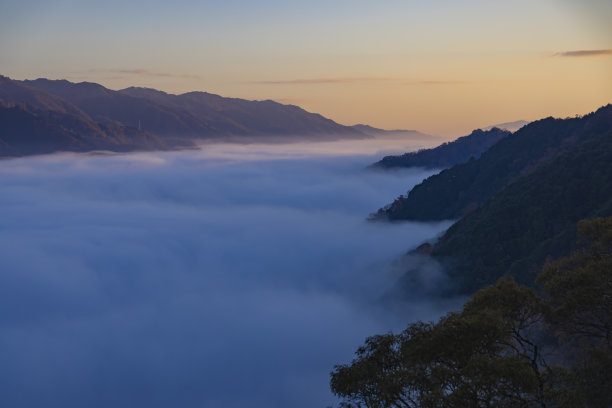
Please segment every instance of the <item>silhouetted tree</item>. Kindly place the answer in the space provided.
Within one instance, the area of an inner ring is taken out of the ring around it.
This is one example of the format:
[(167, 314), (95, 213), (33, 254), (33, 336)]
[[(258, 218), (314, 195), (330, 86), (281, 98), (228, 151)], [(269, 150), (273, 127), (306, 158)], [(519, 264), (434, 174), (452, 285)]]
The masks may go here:
[(331, 390), (343, 399), (342, 406), (377, 408), (457, 408), (461, 407), (488, 408), (574, 407), (601, 408), (612, 406), (612, 350), (611, 346), (612, 308), (612, 217), (579, 222), (579, 232), (589, 243), (588, 247), (546, 266), (536, 281), (543, 287), (544, 297), (540, 297), (534, 289), (517, 285), (512, 278), (502, 278), (494, 285), (478, 291), (459, 312), (449, 314), (435, 323), (414, 322), (403, 333), (379, 335), (368, 338), (350, 364), (336, 366), (331, 375)]

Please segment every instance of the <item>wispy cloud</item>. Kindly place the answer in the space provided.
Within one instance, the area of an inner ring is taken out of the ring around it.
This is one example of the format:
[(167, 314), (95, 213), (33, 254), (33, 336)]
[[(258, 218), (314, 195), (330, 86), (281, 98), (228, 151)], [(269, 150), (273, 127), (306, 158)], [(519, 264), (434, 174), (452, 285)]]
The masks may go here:
[(612, 55), (612, 49), (599, 49), (597, 50), (575, 50), (555, 53), (553, 56), (568, 57), (592, 57), (599, 56)]
[(455, 80), (422, 80), (417, 82), (419, 83), (417, 84), (426, 85), (442, 85), (461, 84), (465, 84), (466, 82), (467, 81)]
[(92, 72), (103, 73), (121, 74), (136, 75), (144, 76), (161, 77), (179, 78), (196, 79), (200, 79), (200, 77), (196, 75), (188, 74), (179, 74), (162, 72), (158, 72), (150, 71), (146, 69), (104, 69), (102, 70), (92, 70)]
[(412, 85), (439, 85), (462, 84), (467, 82), (459, 80), (406, 80), (401, 78), (383, 77), (331, 77), (329, 78), (316, 78), (300, 79), (278, 80), (272, 80), (254, 81), (249, 83), (265, 85), (306, 85), (329, 84), (353, 84), (375, 82), (395, 82)]
[(149, 74), (149, 72), (147, 70), (143, 69), (130, 69), (132, 70), (124, 69), (120, 69), (118, 70), (106, 70), (114, 73), (133, 74), (143, 75), (144, 74)]
[(338, 77), (334, 78), (316, 78), (300, 79), (278, 80), (274, 80), (254, 81), (250, 83), (266, 85), (303, 85), (326, 84), (333, 84), (356, 83), (374, 82), (393, 81), (393, 78), (381, 77)]

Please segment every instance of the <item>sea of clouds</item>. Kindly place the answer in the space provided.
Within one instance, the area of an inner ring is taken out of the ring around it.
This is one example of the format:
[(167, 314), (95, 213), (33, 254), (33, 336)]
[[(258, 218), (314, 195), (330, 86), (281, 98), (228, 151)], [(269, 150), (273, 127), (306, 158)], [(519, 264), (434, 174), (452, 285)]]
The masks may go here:
[(382, 173), (364, 169), (381, 156), (351, 148), (327, 149), (318, 147), (215, 145), (199, 151), (110, 155), (62, 154), (0, 161), (0, 405), (7, 407), (195, 407), (324, 407), (337, 403), (329, 389), (329, 374), (335, 364), (349, 363), (355, 350), (369, 334), (400, 330), (410, 321), (434, 319), (457, 305), (415, 296), (392, 302), (383, 301), (402, 272), (396, 261), (408, 250), (442, 232), (450, 223), (376, 223), (365, 221), (368, 215), (432, 173), (415, 170)]

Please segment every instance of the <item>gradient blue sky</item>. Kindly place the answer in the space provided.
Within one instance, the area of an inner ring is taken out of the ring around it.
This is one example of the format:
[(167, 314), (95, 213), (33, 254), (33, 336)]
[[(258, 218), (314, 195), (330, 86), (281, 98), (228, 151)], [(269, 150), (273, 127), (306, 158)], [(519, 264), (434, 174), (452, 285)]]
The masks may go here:
[[(150, 1), (28, 0), (2, 3), (0, 7), (0, 73), (16, 79), (43, 77), (97, 82), (116, 90), (130, 85), (152, 87), (174, 93), (199, 90), (248, 99), (270, 99), (296, 104), (345, 124), (366, 123), (385, 128), (411, 128), (448, 137), (462, 135), (473, 128), (518, 119), (530, 120), (549, 115), (564, 116), (588, 112), (612, 100), (612, 2), (599, 0), (487, 1), (395, 1), (376, 2), (359, 0), (321, 1)], [(587, 50), (596, 53), (572, 53)]]

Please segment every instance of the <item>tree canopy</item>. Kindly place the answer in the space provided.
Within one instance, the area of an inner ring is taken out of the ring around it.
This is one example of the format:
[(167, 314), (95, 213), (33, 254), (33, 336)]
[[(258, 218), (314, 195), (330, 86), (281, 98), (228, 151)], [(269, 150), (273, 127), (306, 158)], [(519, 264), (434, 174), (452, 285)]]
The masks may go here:
[(335, 366), (331, 376), (331, 390), (344, 400), (341, 405), (348, 407), (386, 408), (461, 407), (491, 408), (514, 407), (612, 407), (612, 351), (610, 339), (612, 316), (612, 218), (581, 221), (579, 231), (588, 243), (588, 247), (548, 265), (537, 278), (543, 292), (540, 296), (534, 289), (518, 285), (511, 277), (501, 278), (496, 284), (478, 291), (463, 307), (461, 311), (449, 314), (436, 323), (415, 322), (401, 333), (371, 336), (357, 351), (355, 359), (349, 364)]

